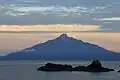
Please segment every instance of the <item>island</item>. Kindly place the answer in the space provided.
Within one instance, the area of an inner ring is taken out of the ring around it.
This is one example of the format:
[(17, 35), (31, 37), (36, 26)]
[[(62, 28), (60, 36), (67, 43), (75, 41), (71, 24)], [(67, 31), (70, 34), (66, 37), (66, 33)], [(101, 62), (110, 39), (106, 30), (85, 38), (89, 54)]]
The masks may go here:
[(91, 72), (107, 72), (114, 71), (114, 69), (111, 69), (103, 67), (100, 61), (98, 60), (93, 60), (92, 63), (86, 66), (80, 66), (72, 67), (71, 65), (65, 64), (60, 64), (48, 63), (43, 66), (40, 67), (36, 70), (39, 71), (45, 71), (49, 72), (62, 71), (78, 71)]

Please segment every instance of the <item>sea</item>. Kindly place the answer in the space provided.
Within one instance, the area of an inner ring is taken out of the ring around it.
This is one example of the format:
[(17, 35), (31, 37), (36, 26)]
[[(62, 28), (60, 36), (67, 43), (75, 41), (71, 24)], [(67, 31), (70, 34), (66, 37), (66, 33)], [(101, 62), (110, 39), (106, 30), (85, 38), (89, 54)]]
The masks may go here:
[(116, 72), (120, 69), (119, 63), (120, 65), (120, 62), (102, 61), (100, 62), (102, 63), (104, 67), (112, 68), (116, 70), (112, 72), (93, 73), (89, 72), (47, 72), (37, 71), (37, 68), (49, 62), (61, 64), (71, 64), (74, 68), (74, 66), (83, 65), (87, 65), (91, 63), (91, 61), (0, 61), (0, 80), (119, 80), (120, 78), (120, 73)]

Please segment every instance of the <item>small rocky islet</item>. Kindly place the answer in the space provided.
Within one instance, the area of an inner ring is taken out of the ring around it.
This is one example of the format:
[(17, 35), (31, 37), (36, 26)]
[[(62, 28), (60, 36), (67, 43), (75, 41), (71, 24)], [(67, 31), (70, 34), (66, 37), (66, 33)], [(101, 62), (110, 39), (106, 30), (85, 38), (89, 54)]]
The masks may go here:
[(120, 69), (118, 72), (120, 73)]
[(92, 63), (86, 66), (77, 66), (73, 68), (71, 65), (65, 64), (60, 64), (48, 63), (43, 66), (40, 67), (36, 70), (39, 71), (43, 71), (49, 72), (53, 72), (57, 71), (55, 72), (62, 71), (77, 71), (90, 72), (107, 72), (114, 71), (114, 69), (111, 69), (103, 67), (100, 61), (99, 60), (95, 60), (93, 61), (92, 62)]

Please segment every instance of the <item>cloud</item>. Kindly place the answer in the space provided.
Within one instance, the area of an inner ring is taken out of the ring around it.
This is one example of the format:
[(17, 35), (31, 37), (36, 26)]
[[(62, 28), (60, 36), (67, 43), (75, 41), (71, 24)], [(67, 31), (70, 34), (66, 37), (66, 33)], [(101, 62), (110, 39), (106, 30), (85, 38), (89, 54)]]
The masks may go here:
[(94, 19), (94, 20), (107, 21), (119, 21), (120, 19), (120, 17), (112, 17), (110, 18), (106, 18), (98, 19)]
[(17, 17), (26, 15), (30, 15), (32, 13), (38, 13), (44, 15), (49, 15), (51, 14), (59, 16), (64, 16), (69, 15), (67, 16), (72, 15), (79, 15), (80, 17), (81, 13), (89, 13), (87, 14), (92, 13), (101, 13), (102, 11), (103, 10), (107, 7), (105, 6), (97, 6), (91, 7), (77, 6), (78, 5), (74, 6), (69, 7), (71, 6), (64, 6), (60, 5), (62, 6), (56, 5), (42, 6), (36, 4), (36, 6), (33, 4), (34, 5), (30, 4), (32, 5), (17, 4), (8, 4), (6, 8), (6, 6), (1, 6), (1, 10), (2, 10), (5, 12), (2, 14), (7, 15), (14, 16), (14, 17), (18, 16)]
[(4, 31), (2, 32), (6, 31), (10, 32), (8, 31), (17, 32), (23, 32), (27, 31), (30, 32), (28, 31), (32, 32), (33, 30), (33, 32), (38, 31), (52, 31), (59, 32), (64, 31), (62, 32), (67, 31), (65, 32), (69, 31), (67, 32), (72, 31), (99, 31), (100, 30), (100, 26), (92, 25), (77, 25), (75, 24), (71, 25), (58, 24), (54, 25), (24, 25), (26, 26), (22, 25), (24, 26), (16, 25), (0, 25), (0, 31)]

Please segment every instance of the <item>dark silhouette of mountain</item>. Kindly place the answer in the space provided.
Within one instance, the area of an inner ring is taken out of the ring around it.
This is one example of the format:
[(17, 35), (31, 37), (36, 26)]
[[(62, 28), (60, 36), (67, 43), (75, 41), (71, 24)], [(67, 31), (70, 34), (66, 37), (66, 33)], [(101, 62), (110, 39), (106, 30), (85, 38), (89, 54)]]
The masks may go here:
[(47, 41), (47, 42), (35, 45), (29, 48), (27, 48), (23, 50), (17, 52), (11, 53), (4, 57), (4, 59), (9, 60), (120, 60), (119, 58), (120, 58), (118, 54), (114, 52), (108, 50), (97, 45), (86, 42), (84, 42), (80, 40), (78, 40), (68, 36), (69, 35), (63, 34), (61, 35), (55, 39)]

